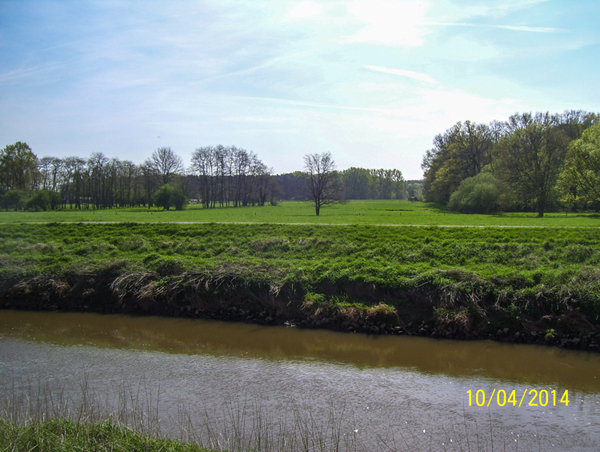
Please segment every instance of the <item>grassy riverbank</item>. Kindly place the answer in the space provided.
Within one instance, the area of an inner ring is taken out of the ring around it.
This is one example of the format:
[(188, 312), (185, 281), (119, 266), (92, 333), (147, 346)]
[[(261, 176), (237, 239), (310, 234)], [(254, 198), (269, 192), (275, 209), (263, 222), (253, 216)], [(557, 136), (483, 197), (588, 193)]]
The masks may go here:
[(471, 228), (287, 225), (118, 223), (114, 224), (55, 224), (37, 225), (4, 225), (0, 234), (0, 304), (5, 307), (32, 309), (55, 309), (191, 316), (380, 333), (406, 333), (445, 337), (473, 338), (492, 337), (509, 340), (597, 348), (600, 305), (600, 240), (595, 228)]
[(185, 444), (176, 440), (154, 438), (131, 430), (121, 426), (109, 420), (95, 423), (77, 423), (71, 420), (63, 418), (31, 423), (24, 425), (15, 424), (4, 418), (0, 418), (0, 450), (10, 452), (24, 452), (39, 451), (48, 452), (81, 451), (98, 452), (107, 451), (140, 452), (208, 452), (212, 451), (193, 444)]

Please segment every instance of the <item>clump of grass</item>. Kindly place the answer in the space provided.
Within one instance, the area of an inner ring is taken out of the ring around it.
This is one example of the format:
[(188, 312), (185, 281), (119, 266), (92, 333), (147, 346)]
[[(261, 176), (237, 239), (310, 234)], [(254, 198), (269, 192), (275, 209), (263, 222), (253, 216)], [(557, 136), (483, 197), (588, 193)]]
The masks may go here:
[(78, 423), (72, 420), (64, 418), (53, 419), (42, 422), (35, 422), (24, 425), (19, 425), (0, 417), (0, 450), (11, 452), (22, 452), (41, 451), (48, 452), (79, 451), (168, 452), (209, 452), (209, 450), (194, 444), (186, 444), (174, 439), (155, 438), (129, 429), (110, 419), (94, 423)]
[(142, 386), (136, 387), (126, 381), (118, 385), (115, 393), (112, 389), (100, 396), (85, 379), (80, 384), (80, 394), (46, 383), (13, 386), (13, 390), (0, 394), (0, 450), (13, 452), (111, 451), (184, 452), (235, 451), (291, 452), (308, 450), (319, 452), (338, 450), (356, 451), (365, 449), (343, 433), (349, 427), (343, 424), (345, 413), (332, 406), (325, 422), (316, 422), (312, 415), (296, 408), (290, 418), (282, 419), (279, 415), (252, 402), (240, 401), (228, 403), (218, 413), (181, 404), (175, 420), (169, 417), (170, 430), (165, 433), (161, 427), (161, 399), (151, 388)]

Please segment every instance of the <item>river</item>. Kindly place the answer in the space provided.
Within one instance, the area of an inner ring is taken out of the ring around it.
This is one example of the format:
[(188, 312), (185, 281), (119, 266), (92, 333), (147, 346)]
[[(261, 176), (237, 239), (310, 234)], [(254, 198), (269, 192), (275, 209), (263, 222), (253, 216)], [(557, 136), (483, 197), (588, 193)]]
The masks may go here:
[(549, 347), (479, 341), (454, 341), (402, 336), (379, 336), (175, 318), (1, 310), (0, 315), (0, 407), (6, 412), (22, 410), (38, 415), (65, 411), (123, 414), (125, 420), (168, 435), (197, 440), (220, 447), (266, 450), (448, 450), (597, 451), (600, 444), (600, 355)]

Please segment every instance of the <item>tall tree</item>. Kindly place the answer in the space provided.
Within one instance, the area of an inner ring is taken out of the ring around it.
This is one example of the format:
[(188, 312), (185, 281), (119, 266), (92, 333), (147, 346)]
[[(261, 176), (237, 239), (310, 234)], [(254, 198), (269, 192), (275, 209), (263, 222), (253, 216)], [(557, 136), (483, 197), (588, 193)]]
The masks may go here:
[(91, 201), (95, 208), (105, 207), (105, 201), (104, 197), (106, 181), (106, 167), (110, 161), (102, 152), (93, 152), (87, 163), (89, 177), (88, 175), (88, 184), (89, 188), (88, 195), (91, 199)]
[(86, 184), (89, 188), (89, 180), (91, 172), (84, 159), (77, 157), (69, 157), (64, 160), (64, 177), (61, 190), (62, 196), (66, 203), (72, 207), (74, 203), (76, 208), (81, 209), (84, 198), (90, 197), (90, 192), (86, 190)]
[(192, 156), (191, 172), (197, 176), (199, 196), (204, 207), (214, 207), (218, 204), (222, 206), (233, 204), (234, 207), (258, 204), (263, 205), (268, 198), (272, 200), (276, 187), (271, 181), (271, 171), (254, 153), (231, 146), (217, 146), (196, 149)]
[(340, 173), (345, 190), (346, 199), (367, 199), (372, 197), (372, 174), (368, 169), (362, 168), (352, 167), (345, 170)]
[(169, 147), (162, 147), (153, 152), (152, 157), (145, 163), (148, 165), (161, 177), (161, 185), (168, 184), (172, 179), (173, 175), (183, 172), (184, 167), (181, 158)]
[(502, 180), (516, 193), (520, 195), (523, 202), (530, 202), (537, 212), (539, 217), (543, 217), (551, 199), (551, 195), (563, 165), (569, 141), (568, 137), (548, 113), (542, 114), (523, 113), (511, 116), (507, 124), (509, 133), (501, 139), (496, 148), (496, 157), (494, 165), (494, 171), (497, 177)]
[(464, 179), (475, 176), (481, 172), (482, 168), (490, 163), (492, 156), (491, 152), (495, 137), (498, 132), (494, 123), (494, 129), (484, 124), (477, 124), (470, 121), (463, 122), (459, 122), (442, 134), (436, 136), (434, 140), (434, 147), (425, 154), (421, 167), (424, 171), (425, 179), (424, 189), (425, 188), (427, 200), (442, 203), (447, 203), (451, 195)]
[(7, 145), (4, 149), (0, 150), (0, 193), (13, 189), (18, 190), (24, 190), (28, 192), (32, 192), (39, 178), (38, 165), (38, 158), (27, 144), (22, 142), (17, 142), (11, 145)]
[(335, 164), (330, 153), (325, 153), (321, 154), (316, 153), (304, 155), (305, 166), (304, 167), (308, 198), (314, 202), (316, 215), (319, 216), (321, 208), (326, 205), (340, 200), (341, 196), (341, 191), (338, 182), (338, 176), (335, 170)]
[(559, 114), (555, 114), (552, 118), (559, 128), (564, 131), (571, 141), (581, 138), (584, 131), (595, 123), (598, 119), (598, 114), (587, 112), (580, 110), (569, 110)]
[(593, 204), (596, 208), (600, 207), (600, 122), (582, 132), (582, 137), (571, 142), (565, 162), (564, 169), (559, 178), (559, 186), (564, 194), (564, 199), (568, 202), (576, 202), (580, 200)]

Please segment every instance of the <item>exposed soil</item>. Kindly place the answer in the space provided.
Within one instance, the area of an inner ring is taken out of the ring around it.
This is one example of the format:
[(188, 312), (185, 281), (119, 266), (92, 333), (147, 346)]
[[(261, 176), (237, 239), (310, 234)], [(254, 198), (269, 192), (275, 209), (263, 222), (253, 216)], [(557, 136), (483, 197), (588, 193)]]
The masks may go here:
[[(426, 286), (394, 289), (345, 283), (335, 287), (325, 286), (318, 288), (324, 297), (318, 302), (308, 300), (301, 283), (287, 283), (277, 288), (263, 282), (252, 283), (229, 275), (211, 275), (192, 273), (161, 275), (154, 273), (122, 273), (116, 268), (105, 274), (82, 273), (69, 275), (60, 280), (43, 275), (21, 279), (10, 284), (5, 281), (0, 290), (0, 307), (13, 309), (74, 311), (187, 317), (305, 328), (320, 328), (346, 332), (395, 335), (401, 334), (456, 339), (489, 339), (508, 342), (538, 344), (597, 351), (600, 343), (600, 329), (588, 317), (568, 304), (553, 312), (540, 305), (528, 315), (514, 315), (496, 300), (486, 299), (484, 291), (477, 297), (472, 293), (453, 289), (451, 301), (446, 287)], [(382, 303), (369, 305), (335, 304), (334, 296), (343, 293), (346, 300), (363, 299), (368, 290), (372, 299), (379, 299)]]

